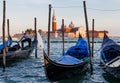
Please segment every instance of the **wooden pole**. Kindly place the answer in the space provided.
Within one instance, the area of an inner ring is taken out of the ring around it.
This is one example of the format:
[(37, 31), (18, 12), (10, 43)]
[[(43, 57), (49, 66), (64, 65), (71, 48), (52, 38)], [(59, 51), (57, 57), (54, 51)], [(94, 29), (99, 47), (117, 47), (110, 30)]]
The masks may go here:
[(63, 56), (64, 54), (64, 19), (62, 19), (62, 35), (63, 47)]
[(38, 43), (37, 36), (37, 27), (36, 29), (37, 24), (37, 20), (38, 19), (34, 18), (34, 22), (35, 34), (35, 40), (37, 41), (36, 45), (35, 46), (36, 50), (35, 48), (35, 58), (39, 58), (37, 56), (37, 43)]
[(94, 46), (94, 18), (92, 21), (92, 58), (93, 58)]
[(6, 63), (6, 57), (5, 44), (5, 25), (6, 13), (6, 1), (4, 0), (3, 3), (3, 22), (2, 26), (3, 36), (3, 47), (4, 45), (3, 54), (3, 73), (5, 71)]
[(9, 31), (9, 19), (7, 19), (7, 31), (8, 29), (7, 33), (8, 31), (8, 36), (10, 36)]
[(92, 64), (92, 59), (90, 46), (90, 42), (89, 33), (88, 24), (87, 13), (86, 9), (86, 5), (85, 1), (83, 1), (84, 9), (85, 21), (86, 25), (87, 37), (89, 49), (90, 57), (90, 68), (92, 73), (93, 69)]
[(48, 23), (48, 56), (50, 56), (50, 32), (51, 20), (51, 4), (49, 4), (49, 10)]
[[(7, 28), (8, 36), (8, 40), (10, 40), (11, 39), (9, 27), (9, 19), (7, 19)], [(8, 46), (10, 47), (10, 43)]]
[(10, 39), (10, 35), (9, 24), (9, 19), (7, 19), (7, 29), (8, 35), (8, 39)]

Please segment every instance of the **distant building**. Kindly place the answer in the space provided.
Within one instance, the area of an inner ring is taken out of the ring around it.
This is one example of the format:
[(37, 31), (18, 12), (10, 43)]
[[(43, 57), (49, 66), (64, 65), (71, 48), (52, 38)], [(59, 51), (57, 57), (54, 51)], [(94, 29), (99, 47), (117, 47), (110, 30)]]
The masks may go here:
[[(71, 38), (75, 38), (75, 34), (71, 32), (69, 33), (64, 33), (64, 37)], [(59, 37), (62, 37), (62, 33), (61, 34), (60, 32)]]
[(71, 32), (76, 33), (76, 30), (77, 32), (79, 27), (73, 27), (75, 28), (71, 28), (70, 31)]
[[(104, 36), (104, 32), (108, 35), (109, 34), (108, 31), (96, 31), (95, 29), (94, 33), (94, 37), (97, 38), (103, 38)], [(89, 36), (92, 37), (92, 30), (89, 31)]]
[(56, 36), (54, 32), (50, 32), (50, 38), (56, 38)]
[[(16, 34), (15, 34), (11, 37), (14, 38), (19, 38), (23, 37), (24, 33), (18, 33)], [(35, 36), (35, 33), (30, 33), (29, 35), (31, 38)]]
[(57, 29), (57, 25), (55, 13), (53, 10), (52, 22), (52, 32), (55, 32)]
[(15, 34), (11, 37), (14, 38), (21, 38), (23, 35), (23, 33), (18, 33), (16, 34)]
[(79, 37), (80, 34), (84, 39), (86, 37), (86, 33), (84, 27), (82, 26), (79, 27), (76, 27), (72, 28), (70, 32), (73, 32), (75, 35), (75, 37)]
[[(71, 22), (68, 27), (65, 25), (64, 26), (64, 31), (63, 29), (64, 33), (64, 37), (73, 38), (74, 38), (77, 37), (75, 38), (79, 37), (80, 34), (84, 39), (86, 36), (86, 32), (84, 27), (83, 26), (77, 27), (76, 28), (74, 24), (71, 20)], [(55, 13), (53, 10), (52, 23), (52, 31), (50, 33), (50, 37), (53, 38), (57, 38), (62, 37), (62, 28), (58, 29), (57, 30), (57, 25)], [(94, 33), (94, 37), (97, 38), (103, 38), (104, 34), (104, 31), (96, 31), (95, 29)], [(48, 34), (47, 32), (43, 33), (42, 32), (42, 37), (43, 37), (47, 38)], [(89, 32), (90, 37), (92, 37), (92, 32), (90, 29)], [(105, 31), (107, 34), (108, 36), (108, 31)]]
[(56, 30), (55, 33), (55, 38), (58, 38), (58, 34)]
[(66, 25), (64, 28), (64, 32), (67, 33), (68, 33), (72, 30), (68, 27)]
[(86, 36), (85, 28), (82, 26), (78, 27), (78, 30), (76, 32), (76, 37), (79, 37), (79, 33), (84, 39)]

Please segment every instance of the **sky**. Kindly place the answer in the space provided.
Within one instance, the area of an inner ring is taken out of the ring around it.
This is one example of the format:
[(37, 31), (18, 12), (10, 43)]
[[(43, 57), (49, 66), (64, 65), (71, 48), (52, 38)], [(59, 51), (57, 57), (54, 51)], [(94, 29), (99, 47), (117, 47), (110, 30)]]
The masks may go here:
[[(42, 29), (43, 31), (47, 31), (48, 23), (48, 5), (51, 4), (52, 6), (52, 15), (54, 10), (55, 12), (57, 23), (57, 28), (59, 28), (61, 27), (62, 19), (64, 19), (65, 25), (68, 26), (71, 22), (71, 21), (75, 24), (76, 28), (78, 26), (84, 26), (85, 28), (85, 21), (83, 5), (83, 0), (6, 0), (6, 19), (9, 19), (10, 21), (10, 32), (12, 35), (16, 33), (21, 33), (21, 32), (26, 30), (26, 29), (30, 28), (34, 29), (34, 19), (36, 16), (37, 20), (37, 27), (38, 29)], [(112, 36), (120, 36), (120, 0), (86, 0), (87, 14), (88, 19), (89, 29), (92, 29), (92, 19), (95, 19), (95, 30), (105, 30), (109, 31), (109, 35)], [(3, 13), (3, 0), (0, 0), (0, 27), (1, 25), (0, 32), (0, 36), (2, 35), (2, 31)]]

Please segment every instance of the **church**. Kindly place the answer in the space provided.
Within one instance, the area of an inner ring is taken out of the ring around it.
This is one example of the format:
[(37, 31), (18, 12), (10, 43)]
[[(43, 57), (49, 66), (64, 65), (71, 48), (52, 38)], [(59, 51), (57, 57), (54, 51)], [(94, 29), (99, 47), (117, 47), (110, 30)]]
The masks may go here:
[[(75, 25), (71, 20), (71, 22), (68, 26), (64, 25), (64, 37), (69, 38), (78, 38), (79, 37), (79, 33), (84, 39), (86, 36), (86, 32), (84, 27), (83, 26), (75, 27)], [(53, 38), (58, 38), (62, 37), (62, 28), (58, 29), (57, 28), (57, 22), (55, 14), (55, 11), (53, 11), (52, 22), (52, 31), (50, 33), (50, 37)], [(104, 31), (96, 31), (95, 29), (94, 33), (94, 37), (97, 38), (103, 38)], [(89, 34), (91, 38), (92, 36), (92, 30), (89, 30)], [(108, 36), (108, 31), (106, 31), (104, 32), (107, 33)], [(45, 37), (45, 34), (44, 35)], [(47, 37), (47, 34), (46, 35)]]

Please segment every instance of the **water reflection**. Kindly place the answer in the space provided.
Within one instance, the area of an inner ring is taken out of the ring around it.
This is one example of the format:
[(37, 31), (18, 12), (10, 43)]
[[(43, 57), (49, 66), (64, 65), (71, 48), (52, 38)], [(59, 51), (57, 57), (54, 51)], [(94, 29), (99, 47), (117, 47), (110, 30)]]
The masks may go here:
[(106, 72), (102, 74), (102, 75), (108, 83), (120, 83), (120, 79), (118, 79), (113, 76), (107, 72), (105, 71)]
[(73, 77), (69, 79), (59, 81), (56, 83), (82, 83), (82, 82), (85, 78), (85, 76), (90, 72), (85, 72), (81, 74), (81, 75)]

